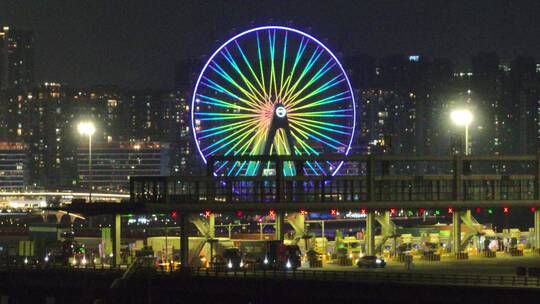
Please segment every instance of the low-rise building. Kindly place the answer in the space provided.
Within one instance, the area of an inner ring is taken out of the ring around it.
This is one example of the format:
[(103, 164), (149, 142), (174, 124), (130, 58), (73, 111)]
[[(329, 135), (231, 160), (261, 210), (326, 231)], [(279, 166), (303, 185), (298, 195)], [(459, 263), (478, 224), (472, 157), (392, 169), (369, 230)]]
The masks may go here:
[(169, 175), (169, 144), (157, 142), (113, 142), (92, 146), (91, 155), (91, 167), (90, 167), (88, 146), (80, 146), (78, 150), (78, 166), (77, 164), (80, 185), (87, 190), (91, 184), (93, 189), (101, 191), (129, 191), (129, 179), (133, 176), (158, 176)]

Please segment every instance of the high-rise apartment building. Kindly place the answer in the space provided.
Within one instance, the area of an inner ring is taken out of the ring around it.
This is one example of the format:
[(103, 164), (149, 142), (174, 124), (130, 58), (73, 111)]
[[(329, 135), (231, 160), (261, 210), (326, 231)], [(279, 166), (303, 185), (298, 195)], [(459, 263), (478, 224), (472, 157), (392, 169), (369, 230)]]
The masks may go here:
[(0, 89), (13, 89), (28, 90), (33, 87), (34, 79), (34, 61), (33, 38), (33, 33), (29, 31), (25, 31), (12, 29), (7, 26), (0, 28)]
[(10, 190), (21, 189), (27, 185), (28, 172), (27, 169), (28, 152), (27, 147), (24, 143), (16, 142), (0, 142), (0, 189), (5, 190)]
[(345, 61), (347, 65), (353, 86), (355, 90), (358, 107), (357, 112), (356, 151), (360, 153), (391, 154), (447, 154), (447, 150), (441, 151), (438, 141), (439, 136), (437, 127), (440, 120), (441, 112), (449, 94), (453, 71), (451, 61), (439, 59), (430, 59), (420, 55), (394, 55), (377, 59), (369, 56), (362, 56), (350, 58)]
[(505, 91), (507, 92), (506, 98), (510, 99), (507, 103), (514, 114), (514, 127), (519, 130), (512, 130), (513, 145), (515, 146), (514, 153), (525, 154), (537, 154), (540, 142), (540, 78), (536, 71), (536, 63), (533, 57), (516, 57), (511, 64), (511, 68), (506, 81), (508, 87)]

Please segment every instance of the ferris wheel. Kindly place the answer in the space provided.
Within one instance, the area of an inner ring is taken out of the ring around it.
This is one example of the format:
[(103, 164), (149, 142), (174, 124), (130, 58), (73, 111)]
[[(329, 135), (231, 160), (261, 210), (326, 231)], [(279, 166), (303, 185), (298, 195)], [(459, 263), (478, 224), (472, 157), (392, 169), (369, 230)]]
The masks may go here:
[[(192, 128), (198, 151), (206, 164), (208, 157), (216, 155), (236, 156), (257, 155), (278, 155), (317, 156), (327, 154), (341, 154), (346, 155), (350, 152), (355, 126), (355, 103), (352, 89), (348, 77), (335, 55), (321, 42), (307, 33), (291, 28), (279, 26), (265, 26), (248, 30), (233, 37), (220, 46), (210, 57), (204, 66), (196, 82), (191, 107)], [(214, 174), (232, 176), (276, 175), (272, 162), (250, 161), (223, 161), (215, 163)], [(297, 175), (296, 169), (303, 170), (303, 175), (336, 175), (343, 163), (328, 161), (307, 161), (303, 168), (295, 168), (294, 164), (284, 164), (283, 174), (287, 176)]]

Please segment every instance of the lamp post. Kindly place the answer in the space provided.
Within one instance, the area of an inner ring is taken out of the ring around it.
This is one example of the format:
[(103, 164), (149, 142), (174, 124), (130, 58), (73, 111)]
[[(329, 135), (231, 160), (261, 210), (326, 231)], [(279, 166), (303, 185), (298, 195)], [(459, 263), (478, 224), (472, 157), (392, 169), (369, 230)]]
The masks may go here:
[(78, 126), (78, 130), (80, 134), (84, 136), (88, 136), (89, 143), (88, 146), (88, 156), (89, 178), (89, 203), (91, 203), (92, 199), (92, 184), (93, 180), (92, 175), (92, 136), (95, 132), (95, 125), (91, 122), (81, 122)]
[(450, 116), (452, 120), (456, 125), (465, 127), (465, 147), (464, 152), (465, 156), (470, 154), (469, 139), (469, 126), (473, 119), (473, 117), (472, 113), (468, 110), (456, 110), (451, 112)]
[[(469, 110), (465, 109), (455, 110), (451, 112), (450, 117), (451, 119), (456, 125), (465, 127), (465, 144), (464, 155), (470, 155), (469, 138), (469, 126), (473, 119), (473, 115)], [(456, 254), (456, 258), (457, 257), (461, 256), (461, 223), (462, 219), (460, 218), (464, 215), (463, 211), (456, 210), (452, 214), (453, 229), (452, 234), (452, 251)]]

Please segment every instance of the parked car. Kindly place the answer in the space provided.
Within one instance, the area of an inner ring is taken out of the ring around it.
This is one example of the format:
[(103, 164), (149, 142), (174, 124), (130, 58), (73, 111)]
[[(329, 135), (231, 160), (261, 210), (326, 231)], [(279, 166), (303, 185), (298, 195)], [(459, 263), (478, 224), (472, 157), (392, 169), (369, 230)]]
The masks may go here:
[(384, 259), (376, 256), (363, 256), (358, 260), (357, 265), (358, 267), (363, 268), (361, 267), (372, 268), (383, 268), (387, 265)]

